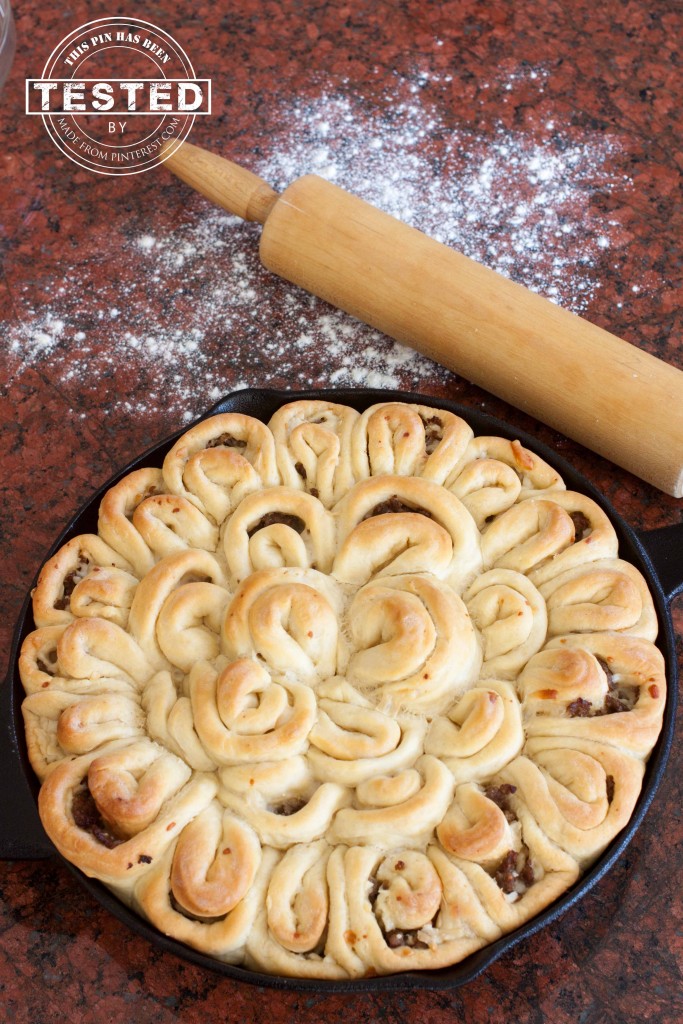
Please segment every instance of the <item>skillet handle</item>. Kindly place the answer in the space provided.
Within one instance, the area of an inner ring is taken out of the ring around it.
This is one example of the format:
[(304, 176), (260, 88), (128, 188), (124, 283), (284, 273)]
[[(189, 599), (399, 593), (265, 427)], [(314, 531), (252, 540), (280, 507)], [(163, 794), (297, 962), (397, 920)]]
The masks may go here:
[(638, 532), (637, 537), (651, 561), (666, 598), (669, 603), (683, 590), (683, 521), (675, 524), (653, 530)]
[(31, 790), (28, 779), (32, 776), (32, 770), (27, 758), (18, 748), (16, 710), (12, 698), (12, 673), (0, 687), (0, 835), (0, 859), (44, 859), (54, 855), (56, 851), (43, 829), (38, 813), (35, 798)]

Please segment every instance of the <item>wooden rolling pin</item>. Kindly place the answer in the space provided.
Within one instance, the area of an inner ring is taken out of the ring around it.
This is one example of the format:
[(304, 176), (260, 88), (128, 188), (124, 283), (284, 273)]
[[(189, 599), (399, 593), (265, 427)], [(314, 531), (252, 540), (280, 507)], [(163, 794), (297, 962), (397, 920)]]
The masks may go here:
[(186, 142), (167, 156), (166, 166), (189, 185), (231, 213), (263, 225), (259, 254), (266, 268), (428, 356), (674, 496), (683, 497), (683, 372), (434, 240), (314, 174), (301, 177), (280, 194), (248, 170)]

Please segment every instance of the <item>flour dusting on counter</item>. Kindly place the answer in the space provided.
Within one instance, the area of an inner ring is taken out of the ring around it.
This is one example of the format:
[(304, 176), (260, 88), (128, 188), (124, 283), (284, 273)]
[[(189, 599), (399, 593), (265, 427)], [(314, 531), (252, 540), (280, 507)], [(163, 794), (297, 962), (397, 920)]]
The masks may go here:
[[(161, 414), (189, 420), (233, 387), (284, 381), (291, 387), (345, 384), (416, 388), (435, 375), (434, 363), (268, 273), (258, 260), (258, 230), (186, 193), (186, 209), (180, 225), (155, 214), (147, 229), (107, 256), (116, 272), (106, 293), (88, 288), (88, 263), (99, 255), (87, 238), (60, 278), (47, 307), (31, 309), (8, 331), (12, 373), (38, 366), (61, 388), (77, 412), (85, 395), (106, 383), (112, 395), (112, 412), (157, 418)], [(274, 112), (275, 129), (262, 143), (268, 157), (255, 157), (250, 167), (280, 190), (303, 173), (315, 172), (470, 256), (577, 312), (583, 312), (599, 285), (598, 264), (618, 223), (590, 213), (590, 196), (629, 186), (619, 166), (620, 147), (603, 132), (576, 142), (549, 121), (543, 141), (500, 127), (484, 136), (465, 128), (446, 128), (437, 111), (404, 82), (392, 105), (383, 110), (342, 94), (325, 93)], [(165, 296), (164, 317), (149, 316), (148, 290)], [(233, 366), (251, 367), (235, 381)]]

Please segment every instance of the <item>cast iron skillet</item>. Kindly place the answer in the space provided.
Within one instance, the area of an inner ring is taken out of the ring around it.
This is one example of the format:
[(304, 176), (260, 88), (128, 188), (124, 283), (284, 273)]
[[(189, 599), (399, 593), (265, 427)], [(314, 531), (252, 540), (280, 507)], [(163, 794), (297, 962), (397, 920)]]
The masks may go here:
[[(444, 408), (463, 417), (478, 434), (516, 438), (558, 470), (569, 488), (586, 494), (598, 503), (608, 515), (618, 535), (620, 556), (636, 565), (644, 575), (652, 593), (659, 620), (658, 644), (666, 660), (668, 693), (662, 731), (647, 765), (642, 792), (628, 826), (618, 835), (588, 873), (550, 907), (529, 922), (450, 968), (344, 981), (329, 981), (272, 976), (221, 963), (165, 936), (121, 903), (101, 883), (88, 878), (72, 865), (63, 861), (84, 887), (115, 916), (158, 947), (211, 970), (243, 982), (286, 989), (339, 992), (413, 989), (454, 989), (473, 979), (509, 948), (544, 927), (581, 899), (614, 864), (640, 825), (663, 775), (672, 739), (677, 693), (677, 664), (669, 603), (683, 588), (683, 523), (638, 535), (618, 515), (596, 488), (557, 454), (533, 438), (475, 409), (420, 394), (374, 390), (335, 390), (294, 392), (248, 389), (226, 396), (199, 419), (223, 412), (241, 412), (267, 421), (282, 404), (297, 399), (324, 399), (352, 406), (361, 411), (377, 402), (403, 401)], [(39, 786), (29, 763), (20, 708), (24, 694), (17, 669), (18, 652), (24, 638), (34, 627), (28, 595), (13, 638), (8, 678), (0, 691), (0, 775), (4, 790), (0, 806), (0, 859), (40, 859), (58, 855), (42, 828), (35, 805)], [(96, 532), (98, 507), (105, 491), (133, 469), (146, 465), (160, 466), (164, 457), (187, 426), (130, 463), (94, 495), (56, 539), (50, 556), (67, 540), (83, 532)]]

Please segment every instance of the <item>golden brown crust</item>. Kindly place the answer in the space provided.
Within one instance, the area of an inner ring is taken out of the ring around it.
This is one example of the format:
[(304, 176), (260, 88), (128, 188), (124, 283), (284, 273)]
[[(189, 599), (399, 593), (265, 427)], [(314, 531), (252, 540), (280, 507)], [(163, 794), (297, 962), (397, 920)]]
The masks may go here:
[[(511, 441), (499, 437), (480, 435), (471, 439), (462, 458), (446, 481), (446, 486), (453, 490), (466, 474), (469, 479), (470, 470), (477, 462), (497, 463), (501, 480), (510, 481), (510, 476), (503, 469), (510, 470), (517, 478), (519, 485), (517, 492), (519, 500), (565, 489), (565, 485), (559, 474), (540, 457), (522, 446), (518, 440)], [(489, 465), (489, 472), (495, 467)]]
[(419, 477), (442, 484), (460, 461), (472, 436), (472, 429), (464, 420), (450, 412), (425, 406), (402, 403), (383, 403), (368, 407), (354, 424), (352, 447), (353, 468), (357, 479), (390, 475)]
[[(209, 775), (193, 774), (184, 763), (148, 740), (139, 740), (132, 743), (115, 743), (73, 760), (63, 760), (49, 775), (40, 790), (39, 809), (45, 828), (61, 854), (79, 866), (87, 875), (99, 878), (126, 893), (135, 881), (166, 848), (182, 827), (191, 820), (210, 802), (216, 791), (216, 780)], [(103, 818), (107, 812), (115, 830), (111, 832), (99, 822), (94, 823), (93, 830), (78, 824), (74, 812), (74, 800), (91, 782), (94, 777), (103, 804), (95, 803)], [(106, 846), (96, 834), (109, 836)], [(139, 799), (137, 793), (140, 783), (144, 790)]]
[(567, 736), (604, 742), (644, 758), (651, 749), (660, 731), (666, 699), (666, 678), (663, 657), (656, 647), (641, 638), (609, 633), (572, 635), (552, 639), (543, 651), (531, 659), (518, 681), (520, 695), (527, 717), (526, 731), (528, 736)]
[(155, 557), (133, 523), (133, 517), (136, 510), (143, 501), (153, 495), (164, 493), (163, 475), (160, 469), (150, 467), (136, 470), (126, 476), (106, 493), (100, 505), (98, 520), (98, 533), (107, 543), (130, 562), (138, 578), (142, 578), (154, 565)]
[(555, 470), (515, 440), (473, 436), (468, 423), (449, 412), (420, 405), (381, 403), (363, 412), (322, 400), (283, 405), (268, 425), (242, 414), (223, 414), (200, 422), (175, 443), (161, 469), (137, 469), (108, 492), (100, 505), (99, 534), (73, 538), (44, 566), (34, 596), (36, 629), (23, 643), (20, 661), (28, 753), (42, 784), (39, 803), (44, 826), (62, 854), (89, 875), (100, 879), (166, 934), (223, 961), (286, 976), (335, 979), (444, 967), (457, 962), (539, 913), (568, 888), (628, 823), (640, 792), (646, 762), (661, 728), (667, 686), (652, 598), (638, 569), (618, 558), (616, 531), (591, 498), (568, 490)]
[[(177, 441), (164, 460), (163, 477), (166, 489), (169, 493), (187, 497), (201, 509), (210, 512), (218, 523), (250, 491), (258, 487), (269, 487), (279, 483), (272, 432), (260, 421), (246, 415), (235, 413), (225, 413), (204, 420), (188, 431)], [(203, 471), (197, 466), (205, 457), (204, 452), (213, 450), (217, 452), (225, 467), (222, 473), (217, 467), (216, 456), (211, 456), (212, 462), (203, 466)], [(236, 487), (236, 493), (232, 493), (232, 482)]]
[[(331, 573), (343, 582), (358, 586), (377, 576), (427, 572), (445, 581), (459, 592), (481, 567), (480, 537), (473, 519), (459, 500), (441, 486), (420, 478), (393, 476), (371, 477), (356, 485), (333, 509), (338, 521), (337, 553)], [(384, 512), (384, 505), (395, 500), (405, 506), (405, 510)]]
[(493, 569), (477, 577), (464, 594), (464, 601), (480, 636), (483, 655), (481, 678), (515, 678), (529, 659), (544, 643), (547, 632), (547, 613), (545, 601), (531, 582), (520, 573), (504, 569)]
[(237, 963), (243, 960), (245, 945), (260, 907), (261, 886), (259, 876), (264, 874), (260, 842), (255, 833), (214, 801), (185, 826), (174, 842), (134, 887), (134, 904), (164, 933), (225, 962)]
[(114, 741), (121, 741), (145, 735), (145, 718), (137, 696), (114, 692), (84, 695), (56, 689), (37, 691), (26, 698), (22, 706), (29, 757), (35, 772), (42, 781), (56, 764), (67, 756), (87, 753)]
[(656, 639), (658, 627), (653, 601), (643, 577), (636, 567), (620, 559), (608, 558), (582, 564), (571, 568), (541, 585), (540, 590), (546, 602), (548, 617), (548, 635), (552, 637), (569, 633), (592, 633), (610, 630), (641, 637), (651, 641)]
[(351, 435), (359, 414), (352, 408), (320, 400), (292, 402), (283, 406), (274, 414), (269, 424), (275, 441), (277, 462), (283, 485), (312, 493), (328, 509), (346, 493), (354, 481), (351, 457)]
[(93, 575), (104, 568), (109, 569), (130, 570), (131, 564), (95, 534), (87, 534), (71, 539), (43, 566), (33, 593), (33, 615), (36, 626), (63, 625), (73, 621), (77, 613), (70, 603), (76, 588), (93, 580)]

